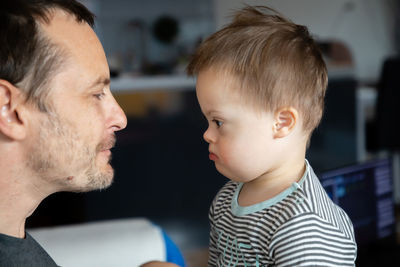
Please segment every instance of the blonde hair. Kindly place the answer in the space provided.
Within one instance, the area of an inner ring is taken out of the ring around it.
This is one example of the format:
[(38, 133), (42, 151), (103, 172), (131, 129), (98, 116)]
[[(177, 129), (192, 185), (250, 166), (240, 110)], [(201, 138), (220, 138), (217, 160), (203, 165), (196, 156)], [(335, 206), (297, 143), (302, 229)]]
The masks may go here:
[(305, 26), (295, 24), (282, 16), (271, 8), (260, 6), (253, 7), (247, 6), (235, 14), (233, 21), (222, 29), (213, 34), (200, 44), (187, 67), (187, 74), (192, 75), (198, 75), (200, 71), (210, 68), (225, 70), (241, 83), (240, 92), (247, 100), (254, 102), (256, 106), (272, 112), (281, 107), (292, 106), (298, 110), (303, 119), (303, 130), (311, 134), (318, 125), (322, 116), (324, 105), (324, 99), (327, 83), (327, 70), (319, 49)]

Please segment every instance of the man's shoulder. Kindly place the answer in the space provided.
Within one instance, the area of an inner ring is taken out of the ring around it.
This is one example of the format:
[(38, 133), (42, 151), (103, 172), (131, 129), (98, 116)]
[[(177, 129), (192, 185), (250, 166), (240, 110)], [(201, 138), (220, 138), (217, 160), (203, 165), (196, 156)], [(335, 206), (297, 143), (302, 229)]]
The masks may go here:
[(36, 266), (57, 266), (55, 262), (39, 244), (27, 233), (25, 239), (22, 239), (6, 235), (0, 234), (0, 266), (31, 266), (34, 262)]

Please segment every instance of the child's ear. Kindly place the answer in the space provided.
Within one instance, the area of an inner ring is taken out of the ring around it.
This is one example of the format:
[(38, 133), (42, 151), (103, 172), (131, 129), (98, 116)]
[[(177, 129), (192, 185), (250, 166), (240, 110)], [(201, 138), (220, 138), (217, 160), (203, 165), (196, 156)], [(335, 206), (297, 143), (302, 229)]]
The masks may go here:
[(274, 138), (282, 138), (288, 136), (293, 130), (298, 120), (298, 112), (295, 108), (291, 107), (282, 107), (284, 108), (279, 108), (274, 114), (274, 124), (273, 126)]
[(23, 139), (26, 135), (26, 131), (24, 123), (21, 120), (19, 116), (19, 112), (22, 103), (21, 98), (21, 94), (20, 90), (7, 81), (0, 79), (0, 134), (14, 140), (18, 140)]

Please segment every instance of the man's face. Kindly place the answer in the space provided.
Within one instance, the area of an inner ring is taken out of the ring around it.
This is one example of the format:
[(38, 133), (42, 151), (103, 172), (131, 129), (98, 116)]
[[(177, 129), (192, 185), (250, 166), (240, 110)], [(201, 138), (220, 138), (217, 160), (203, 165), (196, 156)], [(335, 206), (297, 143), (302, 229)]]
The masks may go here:
[(109, 86), (109, 69), (103, 49), (93, 30), (85, 23), (78, 23), (73, 16), (68, 15), (61, 11), (55, 11), (50, 24), (42, 25), (43, 33), (66, 53), (66, 63), (50, 83), (49, 106), (50, 111), (46, 114), (39, 111), (34, 112), (33, 117), (31, 139), (27, 156), (30, 169), (41, 178), (41, 183), (49, 187), (53, 191), (86, 191), (106, 187), (111, 184), (113, 176), (113, 170), (109, 163), (111, 155), (110, 150), (114, 145), (115, 141), (114, 132), (126, 128), (126, 119), (125, 115), (111, 94)]

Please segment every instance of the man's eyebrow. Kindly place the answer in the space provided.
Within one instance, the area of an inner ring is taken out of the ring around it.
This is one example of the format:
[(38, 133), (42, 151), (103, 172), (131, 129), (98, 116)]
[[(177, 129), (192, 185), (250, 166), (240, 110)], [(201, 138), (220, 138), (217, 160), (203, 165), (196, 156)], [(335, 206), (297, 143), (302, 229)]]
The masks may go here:
[(88, 88), (92, 88), (97, 86), (99, 85), (108, 86), (110, 83), (110, 79), (107, 77), (100, 77), (94, 81)]

